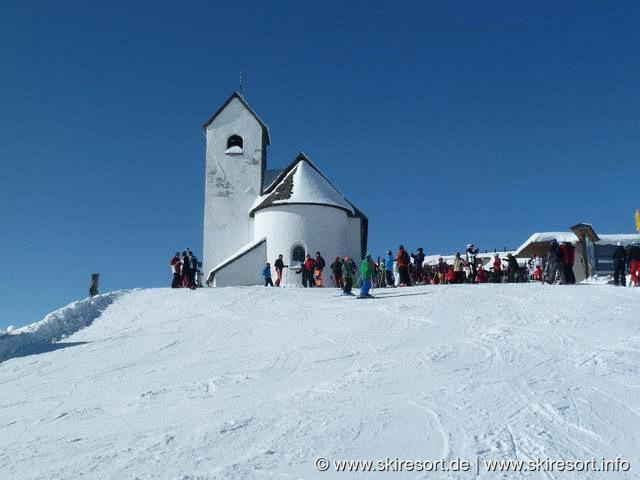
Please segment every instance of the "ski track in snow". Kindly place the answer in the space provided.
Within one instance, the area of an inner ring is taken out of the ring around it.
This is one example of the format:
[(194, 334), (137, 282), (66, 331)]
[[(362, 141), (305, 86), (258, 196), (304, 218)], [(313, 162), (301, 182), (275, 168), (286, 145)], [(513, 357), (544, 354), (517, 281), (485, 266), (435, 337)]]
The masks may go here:
[[(638, 479), (640, 432), (640, 289), (618, 289), (603, 285), (557, 286), (526, 285), (428, 286), (376, 291), (377, 299), (365, 302), (336, 296), (333, 289), (311, 289), (244, 287), (192, 291), (165, 289), (118, 292), (71, 304), (31, 326), (0, 338), (0, 478), (60, 480), (106, 478), (188, 480), (235, 479), (427, 478)], [(313, 464), (318, 456), (332, 460), (468, 460), (473, 466), (486, 460), (523, 460), (588, 461), (620, 457), (631, 464), (630, 472), (477, 472), (354, 472), (318, 471)]]

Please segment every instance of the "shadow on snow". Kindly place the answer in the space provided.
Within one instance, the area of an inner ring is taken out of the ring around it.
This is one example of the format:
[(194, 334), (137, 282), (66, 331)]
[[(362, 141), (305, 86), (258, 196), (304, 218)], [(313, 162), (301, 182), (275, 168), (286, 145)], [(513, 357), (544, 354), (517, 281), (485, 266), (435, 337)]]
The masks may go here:
[(46, 353), (66, 348), (78, 346), (90, 343), (91, 342), (71, 342), (49, 343), (43, 343), (39, 344), (35, 343), (30, 343), (19, 346), (16, 348), (7, 348), (3, 343), (10, 339), (4, 337), (11, 337), (8, 335), (0, 337), (0, 350), (2, 351), (2, 355), (0, 358), (0, 363), (10, 359)]

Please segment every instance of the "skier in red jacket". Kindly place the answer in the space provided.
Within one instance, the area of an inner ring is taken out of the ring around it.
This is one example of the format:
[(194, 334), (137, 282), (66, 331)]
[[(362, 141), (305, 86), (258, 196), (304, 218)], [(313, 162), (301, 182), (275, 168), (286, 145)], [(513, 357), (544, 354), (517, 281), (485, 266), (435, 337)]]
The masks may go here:
[(176, 252), (175, 256), (171, 259), (170, 263), (173, 275), (172, 288), (181, 288), (181, 266), (180, 253)]
[(494, 261), (492, 269), (493, 269), (493, 279), (492, 281), (496, 283), (500, 283), (502, 279), (502, 261), (497, 253), (494, 258)]
[(488, 279), (487, 271), (484, 269), (482, 263), (479, 263), (481, 264), (477, 267), (476, 278), (476, 283), (486, 283)]
[(302, 282), (304, 287), (314, 287), (314, 272), (315, 262), (310, 256), (310, 254), (307, 254), (306, 259), (303, 265), (302, 273), (303, 277), (302, 278)]
[(409, 275), (409, 267), (410, 259), (403, 245), (400, 245), (398, 253), (396, 257), (400, 279), (399, 286), (411, 286), (411, 281)]

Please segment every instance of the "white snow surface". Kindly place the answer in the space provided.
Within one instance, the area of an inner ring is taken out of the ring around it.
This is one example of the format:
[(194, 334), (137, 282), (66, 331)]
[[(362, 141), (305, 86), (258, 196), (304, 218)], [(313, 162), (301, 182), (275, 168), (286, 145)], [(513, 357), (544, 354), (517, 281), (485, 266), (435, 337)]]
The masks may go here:
[[(6, 342), (17, 341), (24, 333), (40, 331), (38, 346), (76, 330), (54, 348), (26, 349), (0, 362), (0, 479), (335, 479), (370, 478), (509, 479), (631, 479), (640, 476), (640, 289), (595, 285), (493, 284), (432, 286), (377, 290), (372, 301), (337, 296), (337, 290), (249, 287), (190, 290), (154, 289), (110, 294), (99, 299), (71, 304), (48, 320), (1, 338)], [(470, 472), (357, 472), (318, 471), (314, 463), (318, 457), (336, 460), (469, 461)], [(488, 472), (483, 464), (488, 460), (559, 461), (615, 461), (618, 457), (629, 464), (628, 472)], [(67, 329), (44, 328), (44, 323), (75, 324)]]

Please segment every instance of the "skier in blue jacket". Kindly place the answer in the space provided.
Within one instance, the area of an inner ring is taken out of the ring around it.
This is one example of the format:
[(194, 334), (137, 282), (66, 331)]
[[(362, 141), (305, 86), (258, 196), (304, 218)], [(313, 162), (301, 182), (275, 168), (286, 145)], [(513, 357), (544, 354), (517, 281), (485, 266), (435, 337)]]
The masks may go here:
[(265, 281), (265, 287), (270, 286), (274, 287), (272, 280), (271, 272), (271, 268), (269, 263), (267, 263), (265, 268), (263, 270), (262, 274)]
[(395, 284), (393, 276), (393, 270), (394, 258), (391, 250), (387, 250), (387, 258), (385, 262), (385, 267), (386, 283), (388, 287), (395, 287)]

